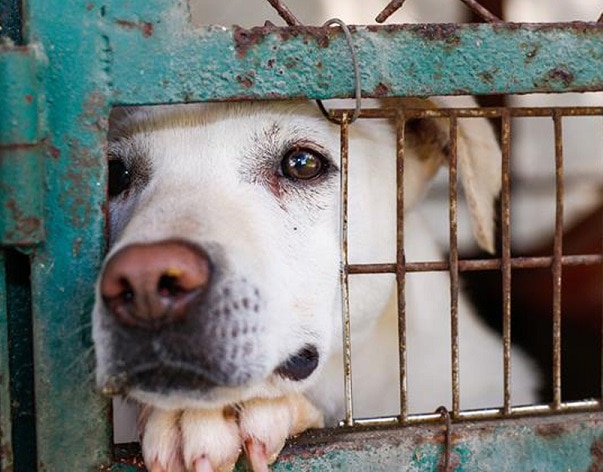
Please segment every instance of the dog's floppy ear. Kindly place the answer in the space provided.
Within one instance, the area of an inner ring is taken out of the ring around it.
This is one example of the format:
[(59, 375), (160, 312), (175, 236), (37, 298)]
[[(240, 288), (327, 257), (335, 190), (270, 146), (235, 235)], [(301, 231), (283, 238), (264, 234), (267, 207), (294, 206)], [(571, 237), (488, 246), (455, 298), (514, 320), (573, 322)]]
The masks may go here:
[[(471, 215), (473, 233), (479, 245), (484, 249), (492, 253), (495, 251), (494, 223), (495, 219), (495, 202), (501, 187), (501, 151), (493, 130), (489, 122), (484, 118), (466, 118), (458, 120), (457, 159), (460, 178)], [(449, 152), (450, 133), (448, 119), (442, 118), (428, 118), (407, 122), (407, 141), (414, 149), (423, 163), (428, 177), (433, 176), (439, 166), (447, 160)], [(428, 99), (393, 99), (396, 107), (419, 108), (460, 107), (476, 107), (473, 97), (437, 97)], [(384, 106), (392, 106), (386, 98)]]

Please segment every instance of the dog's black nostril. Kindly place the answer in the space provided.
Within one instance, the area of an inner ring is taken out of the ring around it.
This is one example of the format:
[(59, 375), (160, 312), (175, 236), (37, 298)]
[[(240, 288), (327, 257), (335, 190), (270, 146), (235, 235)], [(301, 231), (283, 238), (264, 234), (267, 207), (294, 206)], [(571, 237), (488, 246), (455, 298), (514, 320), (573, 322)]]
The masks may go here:
[(120, 283), (122, 287), (122, 290), (119, 296), (123, 302), (128, 303), (132, 303), (135, 297), (134, 290), (131, 284), (125, 278), (121, 278)]
[(312, 374), (318, 365), (319, 359), (319, 354), (317, 348), (313, 345), (307, 345), (297, 353), (290, 357), (275, 370), (275, 373), (285, 378), (296, 381), (304, 380)]
[(177, 275), (169, 275), (162, 275), (159, 280), (157, 289), (160, 296), (171, 298), (174, 298), (188, 292), (183, 288), (179, 282), (179, 279)]

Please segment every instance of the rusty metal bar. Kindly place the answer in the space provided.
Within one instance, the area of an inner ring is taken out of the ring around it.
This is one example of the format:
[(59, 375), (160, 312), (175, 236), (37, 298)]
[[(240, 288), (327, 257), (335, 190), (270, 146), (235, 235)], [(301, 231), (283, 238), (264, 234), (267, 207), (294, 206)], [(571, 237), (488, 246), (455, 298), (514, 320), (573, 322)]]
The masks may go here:
[(393, 0), (376, 16), (375, 21), (378, 23), (383, 23), (392, 15), (401, 8), (406, 0)]
[[(460, 411), (454, 422), (481, 420), (496, 420), (505, 418), (518, 418), (544, 416), (553, 413), (564, 413), (597, 412), (602, 410), (603, 404), (600, 400), (585, 400), (581, 401), (562, 402), (556, 410), (552, 405), (538, 404), (540, 405), (514, 406), (510, 413), (505, 413), (503, 408), (491, 408), (472, 410), (466, 410)], [(371, 418), (359, 418), (355, 419), (355, 426), (364, 427), (386, 426), (390, 425), (394, 426), (399, 424), (399, 418), (395, 416)], [(417, 414), (409, 414), (406, 423), (409, 424), (441, 423), (442, 416), (438, 413), (419, 413)]]
[(501, 140), (502, 162), (501, 174), (502, 178), (501, 213), (502, 246), (501, 251), (503, 306), (503, 360), (504, 382), (504, 395), (503, 412), (508, 415), (511, 411), (511, 232), (510, 228), (511, 216), (510, 212), (511, 178), (510, 166), (511, 150), (510, 142), (511, 134), (511, 122), (509, 113), (504, 113), (502, 117), (501, 130)]
[(276, 11), (281, 18), (285, 21), (288, 26), (294, 26), (301, 25), (301, 23), (294, 15), (285, 4), (284, 4), (279, 0), (268, 0), (268, 2)]
[(500, 23), (503, 21), (475, 0), (460, 0), (479, 16), (489, 23)]
[(343, 348), (344, 383), (345, 405), (345, 426), (352, 426), (354, 425), (353, 412), (352, 385), (352, 362), (351, 339), (351, 326), (349, 302), (348, 250), (348, 195), (349, 149), (348, 145), (349, 141), (349, 116), (343, 113), (340, 128), (340, 142), (341, 164), (340, 184), (341, 186), (341, 272)]
[(563, 166), (563, 141), (562, 118), (560, 114), (556, 112), (553, 114), (554, 126), (555, 155), (556, 195), (556, 212), (555, 219), (554, 252), (552, 264), (553, 282), (553, 408), (558, 409), (562, 401), (561, 380), (561, 297), (562, 275), (563, 235), (564, 183), (563, 177), (564, 175)]
[(450, 129), (449, 177), (449, 249), (450, 253), (449, 258), (450, 264), (449, 268), (450, 280), (451, 349), (452, 387), (452, 408), (451, 415), (455, 419), (460, 411), (460, 399), (459, 358), (459, 330), (458, 309), (459, 287), (458, 225), (457, 218), (458, 188), (457, 189), (458, 125), (458, 121), (456, 117), (452, 116), (449, 123)]
[[(396, 264), (392, 263), (377, 263), (375, 264), (350, 264), (348, 267), (348, 274), (375, 274), (396, 273)], [(459, 260), (459, 272), (471, 271), (498, 270), (502, 269), (502, 260), (498, 258), (479, 260)], [(510, 262), (511, 268), (517, 269), (547, 268), (552, 266), (553, 256), (542, 256), (540, 257), (518, 257), (512, 258)], [(449, 263), (446, 261), (427, 261), (425, 262), (407, 262), (405, 268), (407, 272), (449, 271)], [(589, 255), (564, 255), (561, 259), (563, 266), (599, 265), (603, 262), (603, 255), (597, 254)]]
[(406, 302), (405, 279), (406, 275), (405, 268), (404, 227), (404, 162), (405, 128), (406, 121), (404, 116), (401, 112), (397, 117), (396, 122), (396, 160), (397, 206), (396, 210), (397, 214), (396, 239), (396, 273), (397, 295), (398, 321), (399, 359), (400, 383), (400, 421), (405, 422), (408, 416), (407, 379), (407, 354), (406, 331)]
[[(603, 107), (586, 106), (584, 107), (518, 107), (462, 108), (406, 108), (404, 112), (407, 119), (414, 118), (437, 118), (455, 116), (459, 118), (472, 117), (501, 118), (503, 114), (508, 113), (512, 117), (551, 117), (555, 112), (563, 116), (590, 116), (603, 115)], [(386, 108), (380, 109), (372, 108), (362, 109), (359, 118), (375, 119), (392, 118), (396, 116), (397, 110), (393, 108)], [(350, 111), (346, 109), (333, 109), (329, 111), (336, 116), (341, 116), (342, 113)]]

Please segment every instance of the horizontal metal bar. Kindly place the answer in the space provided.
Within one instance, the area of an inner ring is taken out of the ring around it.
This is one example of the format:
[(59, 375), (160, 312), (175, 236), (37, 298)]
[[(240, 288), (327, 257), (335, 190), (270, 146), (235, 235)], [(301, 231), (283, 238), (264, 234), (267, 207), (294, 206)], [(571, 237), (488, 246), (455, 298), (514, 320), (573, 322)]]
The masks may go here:
[[(502, 266), (502, 259), (498, 258), (491, 259), (459, 260), (459, 271), (463, 272), (470, 271), (493, 270), (500, 270)], [(379, 263), (377, 264), (350, 264), (347, 269), (349, 274), (373, 274), (396, 273), (396, 263)], [(553, 256), (544, 256), (540, 257), (515, 257), (510, 260), (511, 268), (516, 269), (550, 268), (553, 262)], [(410, 262), (406, 263), (405, 268), (406, 272), (448, 271), (450, 267), (448, 261), (427, 261), (423, 262)], [(603, 255), (597, 254), (589, 255), (566, 255), (561, 258), (561, 262), (563, 266), (598, 265), (603, 263)]]
[[(536, 405), (518, 406), (512, 407), (508, 413), (505, 412), (503, 407), (474, 410), (461, 410), (457, 416), (455, 416), (455, 421), (465, 421), (494, 420), (506, 418), (518, 418), (532, 416), (541, 416), (560, 413), (578, 413), (597, 412), (602, 410), (603, 406), (601, 400), (586, 400), (582, 401), (577, 401), (561, 403), (558, 407), (546, 404)], [(390, 416), (388, 417), (366, 418), (359, 418), (354, 420), (354, 425), (358, 427), (391, 426), (402, 424), (399, 416)], [(409, 414), (404, 424), (421, 424), (433, 422), (441, 422), (442, 417), (440, 413), (435, 412), (431, 413)]]
[[(541, 416), (550, 412), (550, 407), (534, 408), (529, 416), (508, 418), (503, 421), (487, 421), (485, 416), (478, 416), (479, 422), (467, 416), (451, 424), (452, 445), (451, 456), (456, 470), (500, 470), (502, 464), (508, 470), (601, 470), (600, 454), (603, 432), (603, 413), (599, 411), (576, 413), (587, 406), (574, 407), (563, 403), (567, 408), (561, 416)], [(309, 431), (289, 442), (271, 469), (276, 471), (297, 470), (347, 470), (352, 471), (375, 470), (439, 470), (438, 465), (443, 463), (445, 428), (440, 414), (421, 415), (416, 424), (401, 425), (393, 423), (374, 423), (367, 427), (347, 427)], [(110, 470), (114, 472), (131, 472), (144, 470), (137, 448), (122, 448), (116, 462)], [(563, 449), (563, 454), (550, 454), (551, 449)]]
[[(551, 117), (557, 114), (560, 116), (592, 116), (603, 115), (603, 107), (589, 106), (587, 107), (494, 107), (472, 108), (412, 108), (404, 109), (404, 113), (407, 118), (428, 118), (447, 117), (470, 118), (474, 117), (499, 118), (506, 114), (512, 117)], [(380, 119), (385, 118), (390, 119), (395, 117), (399, 110), (392, 108), (369, 108), (361, 110), (359, 118), (376, 119)], [(338, 118), (344, 113), (349, 113), (350, 109), (331, 109), (329, 112)]]
[[(351, 97), (355, 91), (349, 49), (340, 29), (296, 26), (280, 28), (271, 25), (252, 29), (211, 27), (194, 30), (187, 23), (166, 25), (153, 15), (138, 15), (136, 21), (124, 19), (124, 11), (115, 7), (106, 11), (103, 33), (108, 58), (106, 68), (115, 103), (138, 104), (191, 101), (308, 97), (313, 98)], [(551, 92), (590, 91), (603, 89), (603, 24), (589, 23), (525, 24), (442, 24), (367, 26), (351, 27), (357, 58), (362, 67), (362, 92), (365, 97)], [(146, 51), (144, 54), (130, 54), (134, 50)]]

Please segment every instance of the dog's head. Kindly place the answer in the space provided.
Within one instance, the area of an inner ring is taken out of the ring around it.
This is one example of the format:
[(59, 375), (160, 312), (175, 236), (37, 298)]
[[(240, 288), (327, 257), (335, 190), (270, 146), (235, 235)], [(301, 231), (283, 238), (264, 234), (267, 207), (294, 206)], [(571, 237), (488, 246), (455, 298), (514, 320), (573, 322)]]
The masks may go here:
[[(300, 389), (312, 379), (338, 344), (340, 247), (339, 208), (339, 129), (322, 117), (311, 103), (248, 103), (154, 107), (129, 111), (112, 132), (110, 147), (110, 250), (99, 278), (93, 320), (98, 382), (108, 390), (121, 392), (141, 401), (169, 408), (189, 406), (208, 407), (235, 403), (256, 396), (274, 396)], [(395, 135), (388, 123), (359, 124), (354, 124), (351, 149), (363, 164), (351, 174), (351, 184), (365, 190), (357, 197), (373, 204), (373, 195), (395, 192), (394, 177), (385, 170), (391, 165)], [(435, 162), (443, 161), (448, 137), (439, 124), (431, 130), (438, 136), (425, 144), (426, 127), (411, 127), (405, 174), (407, 204), (412, 204), (432, 175)], [(391, 203), (380, 202), (384, 209), (363, 215), (363, 227), (371, 229), (365, 243), (370, 254), (375, 246), (390, 245), (395, 226)], [(360, 316), (376, 317), (387, 298), (388, 285), (378, 284), (367, 288), (368, 299), (383, 299)], [(391, 239), (379, 230), (391, 227)], [(372, 173), (373, 185), (362, 184)]]

